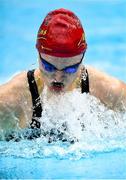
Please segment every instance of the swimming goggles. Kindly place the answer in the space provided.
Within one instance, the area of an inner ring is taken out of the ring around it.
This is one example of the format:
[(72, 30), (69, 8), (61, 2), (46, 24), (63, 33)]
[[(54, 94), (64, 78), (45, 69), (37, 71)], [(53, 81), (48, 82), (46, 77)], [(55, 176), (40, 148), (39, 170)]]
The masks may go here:
[(80, 62), (71, 66), (66, 67), (66, 68), (60, 70), (58, 69), (53, 65), (48, 62), (40, 56), (41, 61), (42, 65), (46, 71), (51, 72), (59, 71), (63, 71), (65, 73), (70, 73), (71, 74), (77, 72), (78, 68), (82, 61), (84, 56), (84, 52)]

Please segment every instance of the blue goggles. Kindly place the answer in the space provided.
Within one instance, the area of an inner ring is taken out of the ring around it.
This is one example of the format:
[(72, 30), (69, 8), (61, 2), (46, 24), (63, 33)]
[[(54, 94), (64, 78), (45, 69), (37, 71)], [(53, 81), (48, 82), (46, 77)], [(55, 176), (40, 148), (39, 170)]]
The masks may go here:
[(69, 66), (65, 68), (60, 70), (58, 69), (53, 65), (48, 62), (40, 56), (41, 61), (43, 66), (45, 70), (49, 72), (62, 71), (65, 73), (67, 73), (71, 74), (77, 72), (78, 68), (82, 61), (84, 56), (84, 53), (83, 55), (80, 62), (71, 66)]

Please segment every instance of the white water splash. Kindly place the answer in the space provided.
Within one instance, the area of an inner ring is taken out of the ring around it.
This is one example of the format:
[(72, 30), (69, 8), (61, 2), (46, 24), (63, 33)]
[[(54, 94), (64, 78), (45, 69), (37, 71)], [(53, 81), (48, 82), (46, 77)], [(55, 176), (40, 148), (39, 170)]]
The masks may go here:
[[(79, 91), (75, 90), (74, 92), (65, 94), (60, 96), (54, 96), (48, 100), (46, 98), (43, 98), (44, 103), (43, 108), (43, 114), (41, 119), (42, 127), (43, 125), (46, 129), (57, 128), (61, 128), (64, 123), (67, 125), (67, 133), (71, 136), (76, 137), (79, 141), (84, 142), (91, 142), (104, 140), (111, 139), (115, 139), (123, 137), (126, 137), (126, 113), (118, 112), (113, 112), (115, 111), (109, 109), (102, 104), (99, 100), (92, 96), (88, 94), (81, 94)], [(44, 96), (45, 97), (45, 93)]]
[[(126, 150), (126, 113), (119, 112), (115, 112), (109, 109), (102, 104), (99, 100), (92, 96), (88, 94), (81, 94), (77, 89), (71, 93), (67, 93), (63, 95), (53, 96), (47, 100), (46, 95), (46, 91), (45, 89), (42, 96), (43, 106), (43, 111), (41, 120), (41, 128), (49, 132), (53, 129), (59, 130), (65, 134), (66, 139), (74, 139), (76, 143), (72, 144), (68, 142), (57, 141), (50, 144), (48, 142), (49, 136), (43, 136), (37, 139), (30, 141), (26, 140), (22, 140), (19, 142), (12, 142), (14, 141), (6, 142), (1, 142), (0, 153), (2, 155), (11, 155), (30, 158), (33, 157), (54, 157), (62, 158), (79, 159), (83, 157), (87, 157), (92, 155), (97, 152), (105, 152), (112, 151), (118, 149)], [(64, 123), (67, 127), (65, 132), (62, 126)]]

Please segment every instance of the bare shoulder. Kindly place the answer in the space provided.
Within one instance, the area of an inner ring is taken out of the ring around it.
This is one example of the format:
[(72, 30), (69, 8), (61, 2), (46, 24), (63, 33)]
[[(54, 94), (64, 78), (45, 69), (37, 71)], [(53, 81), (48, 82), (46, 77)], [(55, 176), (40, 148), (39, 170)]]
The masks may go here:
[(97, 81), (101, 81), (103, 84), (106, 83), (110, 83), (112, 86), (113, 83), (118, 86), (119, 85), (121, 81), (116, 78), (111, 76), (106, 73), (95, 68), (90, 66), (87, 66), (87, 68), (89, 75), (90, 81), (95, 84), (96, 84)]
[(93, 88), (97, 87), (98, 84), (104, 86), (108, 85), (109, 86), (115, 88), (120, 88), (118, 89), (123, 88), (125, 89), (126, 88), (126, 84), (122, 81), (114, 77), (109, 75), (106, 73), (96, 69), (96, 68), (89, 66), (85, 67), (87, 68), (89, 76), (90, 83), (91, 89), (95, 89)]
[(8, 101), (9, 100), (13, 100), (11, 101), (17, 100), (17, 99), (22, 91), (26, 91), (28, 83), (27, 85), (27, 72), (22, 72), (16, 75), (10, 80), (7, 83), (0, 85), (0, 100)]
[(4, 84), (0, 86), (0, 111), (2, 114), (9, 116), (11, 116), (13, 113), (19, 120), (20, 127), (25, 127), (26, 125), (26, 119), (30, 120), (31, 119), (32, 109), (32, 104), (31, 95), (29, 89), (29, 87), (27, 79), (27, 72), (24, 71), (14, 76), (11, 80)]
[(99, 98), (102, 102), (111, 107), (114, 108), (114, 107), (119, 105), (120, 107), (120, 102), (125, 103), (126, 103), (126, 84), (122, 81), (116, 78), (109, 75), (108, 74), (98, 70), (97, 69), (90, 66), (87, 66), (88, 73), (89, 75), (90, 93), (95, 96)]

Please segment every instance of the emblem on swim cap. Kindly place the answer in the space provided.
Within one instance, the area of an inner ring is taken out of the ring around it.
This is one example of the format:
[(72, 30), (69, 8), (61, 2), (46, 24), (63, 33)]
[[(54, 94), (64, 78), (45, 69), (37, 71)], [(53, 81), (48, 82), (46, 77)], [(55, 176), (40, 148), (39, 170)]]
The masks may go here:
[(70, 57), (78, 55), (86, 51), (87, 45), (85, 38), (85, 34), (83, 28), (79, 19), (74, 13), (68, 10), (64, 9), (58, 9), (48, 13), (40, 27), (38, 32), (36, 46), (39, 52), (58, 57)]

